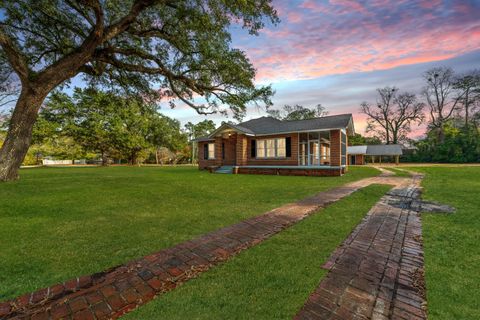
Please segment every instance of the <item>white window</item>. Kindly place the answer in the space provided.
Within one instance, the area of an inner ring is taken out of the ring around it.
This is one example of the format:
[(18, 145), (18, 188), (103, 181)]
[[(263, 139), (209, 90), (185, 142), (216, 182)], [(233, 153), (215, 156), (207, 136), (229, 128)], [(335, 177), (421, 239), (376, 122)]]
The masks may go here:
[(266, 156), (267, 158), (271, 158), (275, 157), (275, 140), (273, 139), (270, 139), (266, 140)]
[(259, 158), (279, 158), (286, 157), (286, 138), (278, 138), (276, 139), (271, 139), (257, 140), (257, 147), (256, 145), (257, 150), (256, 157)]
[(215, 157), (215, 144), (213, 143), (209, 143), (208, 146), (208, 159), (214, 159)]
[(259, 158), (265, 158), (265, 140), (259, 140), (255, 143), (257, 143), (256, 148), (257, 148), (256, 152), (256, 156)]
[(276, 139), (277, 143), (277, 157), (285, 157), (286, 155), (286, 139), (284, 138), (280, 138), (282, 139)]

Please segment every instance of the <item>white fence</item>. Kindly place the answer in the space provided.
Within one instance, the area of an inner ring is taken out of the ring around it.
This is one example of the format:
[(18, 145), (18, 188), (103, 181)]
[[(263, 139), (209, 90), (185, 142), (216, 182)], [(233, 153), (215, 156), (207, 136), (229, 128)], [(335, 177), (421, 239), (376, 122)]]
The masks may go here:
[(50, 165), (72, 165), (73, 163), (73, 161), (71, 160), (57, 160), (43, 159), (42, 161), (43, 165), (47, 166)]

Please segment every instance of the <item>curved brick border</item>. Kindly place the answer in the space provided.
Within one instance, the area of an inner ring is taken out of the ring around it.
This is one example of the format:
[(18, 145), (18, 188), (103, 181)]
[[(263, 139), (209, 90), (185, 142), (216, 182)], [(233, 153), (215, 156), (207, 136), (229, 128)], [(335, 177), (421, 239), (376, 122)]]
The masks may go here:
[(330, 271), (311, 295), (294, 319), (374, 319), (378, 320), (393, 319), (426, 319), (426, 303), (424, 292), (423, 254), (420, 215), (412, 207), (412, 203), (417, 202), (420, 194), (420, 183), (422, 176), (414, 175), (412, 179), (405, 179), (380, 200), (369, 212), (363, 220), (323, 266)]
[(100, 273), (84, 276), (27, 294), (0, 304), (0, 319), (59, 319), (63, 318), (82, 319), (115, 319), (141, 305), (145, 304), (156, 296), (173, 289), (180, 284), (244, 250), (259, 243), (329, 204), (349, 195), (359, 189), (374, 183), (398, 184), (399, 179), (383, 177), (368, 178), (341, 186), (294, 203), (285, 205), (264, 214), (216, 231), (195, 239)]

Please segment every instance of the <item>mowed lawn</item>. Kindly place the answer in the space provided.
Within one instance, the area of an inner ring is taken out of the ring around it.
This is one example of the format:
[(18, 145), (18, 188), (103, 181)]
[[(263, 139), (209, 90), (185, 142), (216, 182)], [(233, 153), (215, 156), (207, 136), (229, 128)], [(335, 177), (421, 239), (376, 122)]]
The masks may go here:
[(328, 271), (321, 268), (333, 251), (351, 232), (370, 209), (391, 186), (373, 185), (362, 189), (322, 210), (256, 246), (240, 254), (227, 262), (207, 272), (149, 303), (124, 317), (128, 319), (244, 319), (292, 319)]
[(411, 167), (412, 170), (427, 173), (423, 183), (424, 189), (424, 198), (452, 205), (457, 208), (457, 212), (451, 215), (439, 214), (426, 214), (422, 215), (425, 254), (427, 295), (429, 319), (435, 320), (442, 319), (480, 319), (480, 167)]
[(108, 268), (148, 254), (249, 217), (260, 214), (275, 207), (342, 184), (378, 174), (377, 170), (365, 167), (352, 168), (344, 177), (295, 177), (248, 175), (224, 175), (201, 172), (192, 167), (165, 168), (155, 167), (110, 167), (106, 168), (45, 168), (21, 170), (21, 177), (19, 181), (0, 184), (0, 301), (81, 275), (102, 271)]

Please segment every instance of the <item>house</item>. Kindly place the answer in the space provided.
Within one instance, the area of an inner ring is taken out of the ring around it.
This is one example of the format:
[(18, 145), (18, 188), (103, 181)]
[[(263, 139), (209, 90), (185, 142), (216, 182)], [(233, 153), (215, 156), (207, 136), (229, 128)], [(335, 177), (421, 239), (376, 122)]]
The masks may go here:
[(210, 171), (255, 174), (298, 175), (327, 176), (339, 176), (347, 171), (347, 135), (354, 135), (354, 126), (351, 113), (304, 120), (284, 121), (269, 117), (263, 117), (236, 124), (225, 123), (208, 136), (197, 139), (198, 149), (199, 169), (209, 169)]
[(370, 145), (350, 146), (347, 148), (348, 160), (348, 165), (363, 165), (367, 163), (367, 160), (371, 160), (372, 163), (375, 163), (376, 158), (380, 164), (382, 161), (382, 157), (389, 156), (387, 157), (392, 157), (395, 159), (395, 163), (398, 164), (399, 162), (399, 158), (402, 154), (402, 149), (401, 145), (395, 144), (388, 145)]

